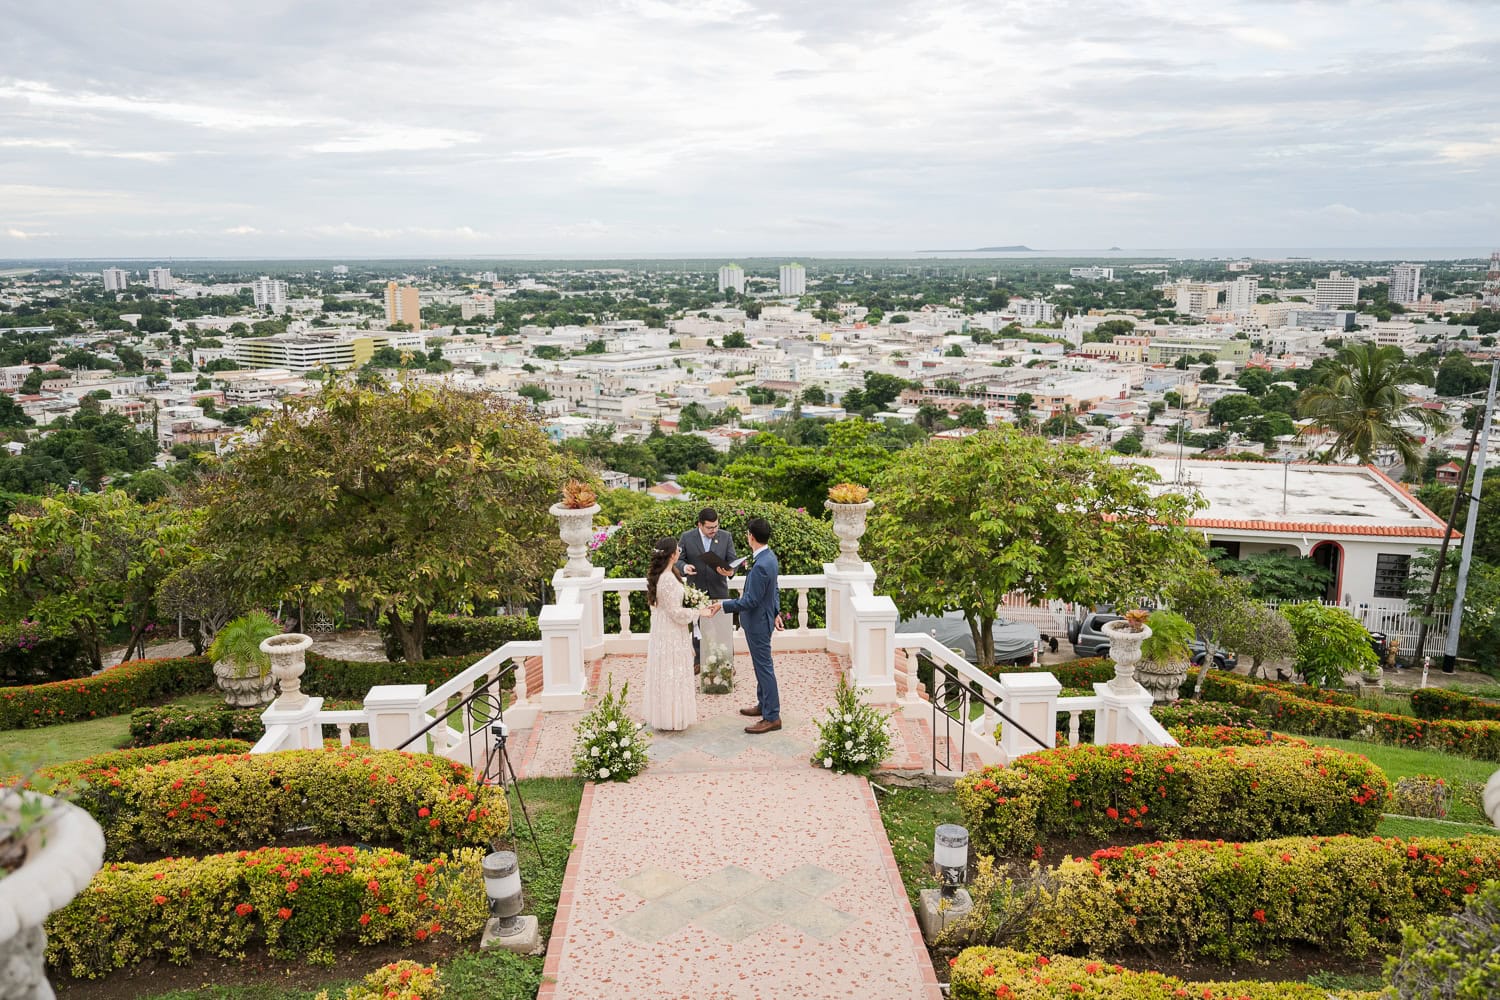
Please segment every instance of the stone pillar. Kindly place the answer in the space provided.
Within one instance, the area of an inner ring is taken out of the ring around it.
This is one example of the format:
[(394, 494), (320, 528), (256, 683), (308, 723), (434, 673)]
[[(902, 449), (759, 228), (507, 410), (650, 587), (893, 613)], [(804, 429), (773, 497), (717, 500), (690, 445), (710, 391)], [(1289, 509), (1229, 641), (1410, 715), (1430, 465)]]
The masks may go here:
[[(364, 699), (364, 708), (369, 717), (369, 741), (371, 749), (386, 750), (399, 748), (426, 724), (419, 704), (428, 691), (424, 684), (402, 685), (380, 685), (371, 688)], [(425, 740), (422, 745), (407, 747), (413, 752), (426, 752)]]
[(872, 595), (877, 574), (868, 562), (861, 569), (841, 570), (833, 563), (823, 564), (823, 570), (827, 580), (826, 603), (827, 635), (827, 649), (838, 655), (850, 655), (853, 632), (853, 615), (852, 600), (856, 592)]
[[(586, 574), (566, 576), (564, 570), (559, 570), (554, 574), (553, 585), (558, 595), (560, 604), (577, 603), (583, 610), (583, 658), (588, 661), (604, 656), (604, 588), (605, 570), (601, 567), (591, 567)], [(566, 600), (562, 596), (567, 587), (577, 596)]]
[(1095, 732), (1095, 744), (1102, 745), (1118, 743), (1141, 744), (1148, 742), (1138, 726), (1130, 717), (1130, 706), (1139, 706), (1148, 712), (1153, 702), (1152, 694), (1136, 684), (1136, 692), (1122, 693), (1113, 686), (1115, 681), (1095, 683), (1093, 687), (1102, 703), (1096, 713)]
[(850, 683), (861, 690), (862, 700), (874, 704), (892, 704), (898, 700), (894, 671), (895, 637), (900, 614), (889, 596), (855, 596), (852, 600), (851, 678)]
[(584, 610), (580, 605), (545, 605), (539, 616), (542, 646), (543, 684), (538, 700), (541, 711), (582, 711), (585, 707), (585, 684), (583, 647), (584, 631)]
[(1050, 673), (1001, 673), (998, 678), (1002, 692), (1002, 708), (1007, 715), (1042, 741), (1040, 745), (1022, 734), (1018, 727), (1001, 720), (1000, 745), (1007, 758), (1012, 760), (1019, 756), (1042, 749), (1055, 747), (1057, 704), (1062, 687), (1060, 681)]
[(289, 726), (289, 735), (277, 749), (317, 749), (323, 747), (322, 726), (316, 721), (324, 701), (322, 697), (308, 698), (303, 696), (305, 700), (300, 707), (289, 709), (279, 707), (281, 701), (272, 704), (260, 717), (268, 732), (274, 726)]

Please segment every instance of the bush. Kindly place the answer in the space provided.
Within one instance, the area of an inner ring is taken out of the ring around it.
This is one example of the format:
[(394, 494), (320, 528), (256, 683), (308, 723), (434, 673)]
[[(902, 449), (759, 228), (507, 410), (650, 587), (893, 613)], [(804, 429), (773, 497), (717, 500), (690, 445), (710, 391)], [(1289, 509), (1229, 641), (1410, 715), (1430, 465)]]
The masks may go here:
[(40, 774), (56, 783), (59, 788), (106, 785), (122, 772), (149, 765), (191, 757), (218, 754), (235, 754), (248, 753), (252, 745), (244, 740), (224, 739), (206, 739), (163, 744), (148, 747), (116, 750), (43, 768)]
[(1385, 774), (1362, 757), (1330, 748), (1293, 746), (1204, 748), (1117, 745), (1080, 746), (1031, 753), (1004, 767), (990, 766), (962, 776), (954, 787), (978, 850), (1004, 855), (1027, 852), (1048, 839), (1085, 836), (1106, 837), (1127, 830), (1150, 836), (1207, 836), (1241, 839), (1308, 834), (1372, 833), (1388, 794)]
[[(1334, 995), (1325, 989), (1302, 983), (1252, 981), (1230, 982), (1186, 982), (1158, 972), (1131, 970), (1119, 965), (1092, 959), (1022, 952), (1004, 948), (980, 947), (965, 949), (952, 963), (950, 980), (953, 1000), (1152, 1000), (1181, 997), (1216, 1000), (1329, 1000)], [(1376, 992), (1335, 994), (1345, 1000), (1377, 1000)]]
[[(375, 662), (332, 659), (309, 651), (305, 657), (306, 668), (301, 680), (302, 691), (327, 698), (363, 700), (371, 687), (383, 684), (426, 684), (430, 690), (463, 672), (478, 661), (479, 657), (472, 655), (428, 658), (414, 663), (400, 662)], [(511, 672), (501, 682), (501, 688), (513, 690), (515, 674)]]
[(1467, 899), (1464, 910), (1457, 915), (1432, 917), (1423, 924), (1403, 927), (1401, 952), (1388, 961), (1387, 972), (1395, 997), (1441, 998), (1445, 1000), (1491, 1000), (1500, 994), (1500, 883), (1491, 882)]
[(1227, 726), (1203, 726), (1199, 727), (1173, 726), (1167, 729), (1180, 746), (1205, 747), (1290, 745), (1300, 747), (1311, 746), (1306, 740), (1281, 734), (1271, 733), (1264, 729)]
[[(487, 654), (511, 641), (535, 640), (540, 638), (539, 624), (534, 616), (453, 616), (435, 613), (430, 616), (423, 651), (427, 660), (443, 657)], [(404, 659), (400, 639), (394, 633), (387, 618), (381, 617), (380, 632), (387, 659), (394, 662)]]
[(1459, 839), (1289, 838), (1249, 843), (1182, 841), (1099, 850), (1086, 859), (1068, 859), (1052, 869), (1053, 889), (1033, 914), (1022, 939), (1027, 947), (1070, 952), (1112, 953), (1125, 949), (1174, 951), (1180, 957), (1199, 955), (1225, 961), (1277, 958), (1298, 945), (1362, 957), (1395, 938), (1401, 925), (1431, 914), (1448, 914), (1485, 881), (1500, 876), (1500, 838), (1480, 836)]
[(1302, 603), (1283, 606), (1280, 612), (1291, 624), (1297, 647), (1295, 668), (1311, 684), (1319, 687), (1342, 686), (1346, 672), (1371, 672), (1379, 668), (1379, 661), (1370, 645), (1368, 631), (1355, 617), (1345, 610), (1316, 603)]
[[(438, 1000), (445, 992), (438, 969), (409, 960), (402, 960), (387, 965), (366, 976), (361, 984), (348, 988), (343, 995), (342, 1000)], [(325, 990), (318, 994), (316, 1000), (329, 1000), (330, 994)]]
[(1419, 774), (1398, 778), (1392, 793), (1390, 807), (1392, 813), (1409, 816), (1431, 818), (1444, 818), (1450, 813), (1453, 794), (1453, 790), (1443, 778), (1433, 775)]
[(0, 622), (0, 685), (38, 684), (87, 675), (90, 671), (87, 653), (73, 629), (57, 627), (27, 619), (19, 622)]
[(108, 864), (76, 899), (46, 920), (48, 965), (75, 978), (93, 978), (158, 956), (182, 965), (199, 956), (240, 959), (249, 947), (264, 945), (275, 958), (300, 958), (331, 965), (336, 951), (351, 945), (406, 944), (445, 934), (458, 941), (478, 933), (488, 915), (481, 872), (483, 849), (467, 849), (422, 862), (390, 849), (370, 850), (321, 846), (300, 848), (269, 848), (196, 858), (172, 858), (147, 864)]
[[(226, 706), (204, 709), (192, 708), (181, 704), (170, 703), (160, 706), (138, 708), (132, 713), (130, 723), (131, 745), (136, 747), (198, 739), (230, 738), (254, 743), (264, 735), (265, 728), (261, 718), (264, 708), (234, 709)], [(362, 707), (362, 701), (325, 701), (324, 710), (356, 710)], [(363, 724), (351, 726), (351, 736), (366, 736), (368, 727)]]
[(1173, 703), (1153, 705), (1150, 713), (1165, 727), (1225, 727), (1264, 728), (1265, 718), (1258, 710), (1241, 706), (1209, 702), (1178, 701)]
[(79, 721), (131, 711), (137, 706), (213, 688), (214, 682), (210, 661), (202, 656), (129, 661), (84, 678), (0, 689), (0, 730), (32, 728)]
[(94, 781), (91, 793), (78, 800), (103, 826), (111, 859), (148, 854), (194, 854), (274, 843), (289, 836), (399, 844), (408, 852), (424, 854), (455, 847), (485, 846), (506, 830), (510, 814), (503, 788), (473, 785), (468, 767), (430, 756), (352, 747), (256, 754), (198, 756), (122, 770), (105, 782)]
[(1424, 688), (1412, 691), (1410, 697), (1413, 714), (1424, 719), (1477, 720), (1500, 721), (1500, 702), (1438, 688)]

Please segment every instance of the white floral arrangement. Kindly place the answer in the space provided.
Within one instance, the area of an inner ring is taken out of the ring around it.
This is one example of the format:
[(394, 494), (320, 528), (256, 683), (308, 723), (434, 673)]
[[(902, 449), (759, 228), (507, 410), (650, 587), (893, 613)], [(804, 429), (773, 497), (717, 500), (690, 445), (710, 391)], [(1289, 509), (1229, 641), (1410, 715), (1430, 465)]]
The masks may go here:
[(626, 712), (627, 682), (617, 696), (613, 689), (611, 674), (607, 692), (595, 707), (580, 720), (575, 730), (574, 773), (589, 781), (626, 781), (642, 772), (648, 761), (649, 736), (644, 726), (638, 726)]
[(816, 766), (842, 773), (868, 775), (881, 765), (890, 752), (891, 738), (888, 726), (890, 716), (860, 701), (857, 690), (849, 685), (846, 678), (841, 676), (835, 702), (826, 719), (818, 724), (818, 740), (811, 762)]
[(732, 692), (734, 681), (733, 655), (730, 649), (717, 643), (709, 643), (704, 639), (701, 669), (701, 688), (704, 693), (713, 694), (726, 694)]
[(684, 586), (684, 607), (701, 610), (709, 606), (714, 600), (706, 592), (689, 584)]

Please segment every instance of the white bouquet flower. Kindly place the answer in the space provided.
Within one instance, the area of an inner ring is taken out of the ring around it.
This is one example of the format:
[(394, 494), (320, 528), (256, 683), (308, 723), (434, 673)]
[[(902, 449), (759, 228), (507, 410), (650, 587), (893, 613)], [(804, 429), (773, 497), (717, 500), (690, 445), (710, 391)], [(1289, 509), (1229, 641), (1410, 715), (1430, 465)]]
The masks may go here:
[(587, 780), (628, 780), (641, 772), (648, 763), (648, 736), (643, 726), (639, 728), (626, 711), (627, 683), (618, 694), (614, 692), (611, 677), (608, 691), (595, 707), (579, 721), (575, 730), (574, 772)]

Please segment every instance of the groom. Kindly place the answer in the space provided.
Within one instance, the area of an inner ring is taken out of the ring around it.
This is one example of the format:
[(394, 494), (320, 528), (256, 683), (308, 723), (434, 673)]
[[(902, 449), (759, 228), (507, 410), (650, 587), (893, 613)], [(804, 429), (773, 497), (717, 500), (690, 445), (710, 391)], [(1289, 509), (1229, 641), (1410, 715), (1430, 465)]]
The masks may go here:
[(776, 555), (768, 546), (772, 527), (764, 518), (753, 518), (747, 524), (747, 540), (754, 556), (741, 598), (720, 602), (720, 612), (739, 614), (757, 680), (757, 707), (741, 709), (741, 714), (752, 717), (760, 716), (762, 720), (744, 729), (751, 735), (781, 730), (779, 693), (771, 651), (772, 633), (781, 627), (778, 579), (779, 565)]

